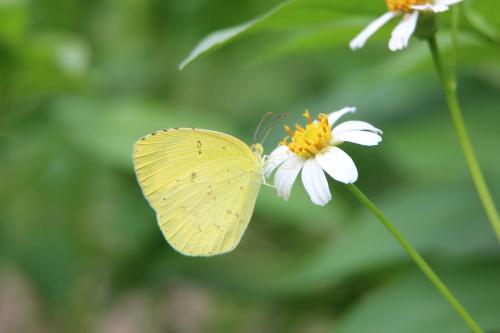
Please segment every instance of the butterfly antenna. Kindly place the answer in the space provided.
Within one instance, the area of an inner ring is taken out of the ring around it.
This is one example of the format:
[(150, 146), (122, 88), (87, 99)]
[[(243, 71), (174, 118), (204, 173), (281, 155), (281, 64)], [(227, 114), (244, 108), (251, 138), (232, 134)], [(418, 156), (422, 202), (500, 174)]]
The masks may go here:
[(265, 140), (266, 140), (272, 129), (273, 129), (276, 122), (277, 121), (282, 119), (288, 116), (288, 114), (286, 113), (282, 113), (273, 117), (269, 124), (265, 127), (262, 131), (264, 134), (259, 142), (259, 143), (263, 144)]
[(267, 138), (273, 128), (273, 125), (269, 125), (271, 126), (267, 126), (261, 140), (259, 142), (260, 144), (264, 144), (264, 142)]
[(275, 120), (280, 120), (284, 118), (288, 117), (288, 113), (282, 113), (277, 115), (272, 119)]
[(254, 134), (253, 142), (254, 144), (257, 143), (257, 138), (260, 132), (260, 130), (263, 124), (269, 117), (273, 116), (273, 113), (271, 112), (267, 112), (262, 118), (259, 123)]
[(273, 117), (271, 122), (266, 126), (262, 132), (264, 133), (261, 140), (259, 141), (262, 145), (264, 143), (271, 131), (273, 129), (276, 122), (277, 121), (284, 118), (288, 116), (288, 114), (287, 113), (283, 113)]

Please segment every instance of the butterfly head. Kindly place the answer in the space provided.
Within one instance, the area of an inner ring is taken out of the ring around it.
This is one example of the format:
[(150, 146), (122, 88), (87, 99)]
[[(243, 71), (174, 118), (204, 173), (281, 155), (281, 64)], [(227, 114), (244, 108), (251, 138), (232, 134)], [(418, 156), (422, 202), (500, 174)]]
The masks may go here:
[(258, 143), (254, 143), (250, 148), (256, 155), (261, 156), (263, 153), (264, 149), (262, 145), (263, 144)]

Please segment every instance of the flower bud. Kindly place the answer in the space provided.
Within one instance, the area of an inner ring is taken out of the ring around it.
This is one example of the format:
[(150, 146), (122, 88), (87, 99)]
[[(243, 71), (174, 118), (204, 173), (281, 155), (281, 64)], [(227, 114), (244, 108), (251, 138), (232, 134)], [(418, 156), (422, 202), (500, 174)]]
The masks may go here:
[(415, 36), (420, 39), (424, 40), (428, 39), (432, 37), (437, 33), (438, 29), (438, 22), (437, 15), (433, 12), (429, 11), (425, 11), (420, 13), (415, 32)]

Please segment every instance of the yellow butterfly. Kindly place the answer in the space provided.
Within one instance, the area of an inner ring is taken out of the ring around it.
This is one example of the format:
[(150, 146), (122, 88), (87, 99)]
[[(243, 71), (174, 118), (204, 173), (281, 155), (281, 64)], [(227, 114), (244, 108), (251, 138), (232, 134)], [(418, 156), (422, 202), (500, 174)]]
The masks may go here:
[(258, 193), (263, 182), (263, 170), (262, 145), (254, 144), (250, 147), (235, 137), (220, 132), (191, 128), (176, 128), (155, 132), (137, 141), (133, 151), (134, 168), (143, 193), (156, 213), (159, 225), (165, 237), (171, 246), (181, 253), (190, 256), (210, 256), (225, 253), (234, 249), (239, 242), (251, 218)]

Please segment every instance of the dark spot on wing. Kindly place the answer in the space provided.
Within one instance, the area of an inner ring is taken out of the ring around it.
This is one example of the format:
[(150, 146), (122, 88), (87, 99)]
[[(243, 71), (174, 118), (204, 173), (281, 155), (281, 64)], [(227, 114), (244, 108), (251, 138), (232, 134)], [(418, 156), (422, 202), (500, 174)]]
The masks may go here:
[(226, 146), (223, 146), (222, 148), (223, 150), (227, 150)]
[(158, 133), (155, 132), (150, 135), (154, 136)]
[(198, 140), (197, 142), (197, 146), (198, 154), (201, 154), (202, 153), (201, 149), (202, 145), (201, 141)]
[(194, 181), (197, 175), (194, 171), (191, 175), (191, 182), (195, 182)]
[(240, 186), (240, 190), (243, 190), (243, 186)]
[(232, 211), (229, 209), (227, 209), (227, 214), (230, 215), (232, 214)]

